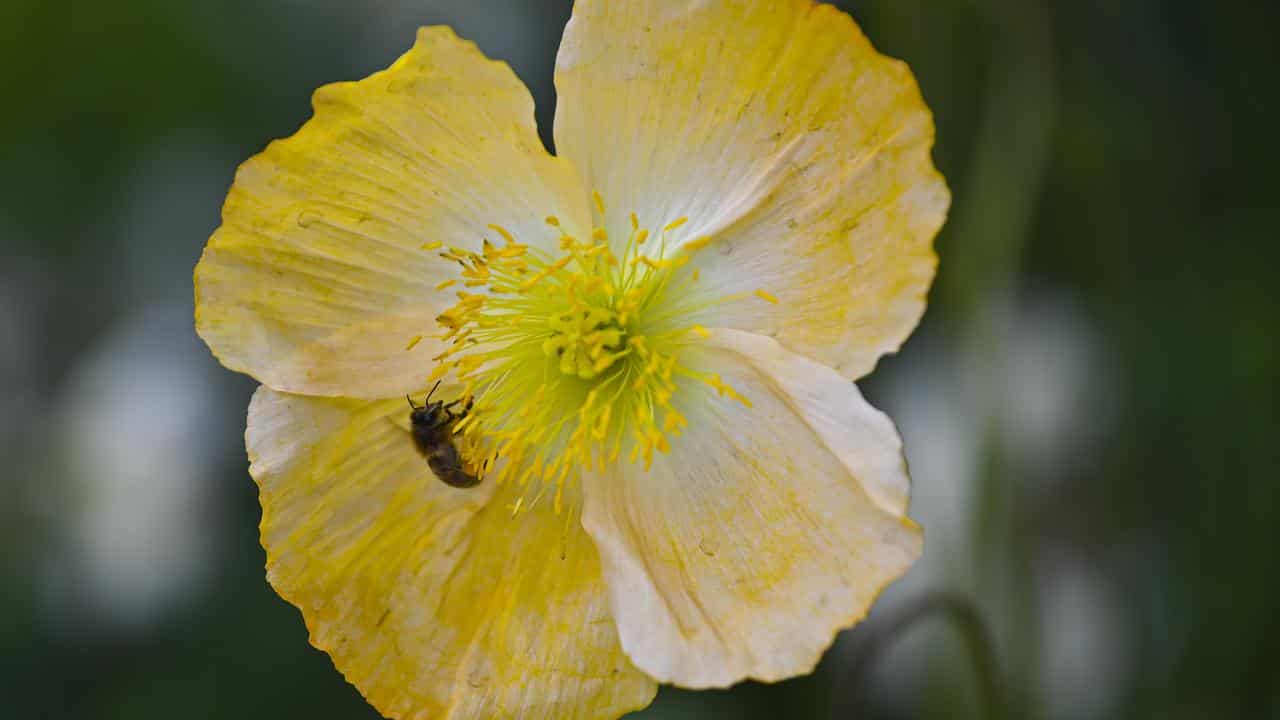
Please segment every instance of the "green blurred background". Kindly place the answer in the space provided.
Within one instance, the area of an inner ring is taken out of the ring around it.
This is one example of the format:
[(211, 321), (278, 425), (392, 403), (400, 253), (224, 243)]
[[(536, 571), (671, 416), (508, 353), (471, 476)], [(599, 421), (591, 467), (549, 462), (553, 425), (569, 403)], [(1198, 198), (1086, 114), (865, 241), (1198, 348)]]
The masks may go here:
[[(926, 558), (878, 604), (867, 624), (843, 635), (812, 678), (701, 694), (665, 689), (643, 718), (981, 718), (972, 660), (954, 629), (939, 619), (893, 630), (893, 615), (935, 588), (972, 596), (993, 632), (1014, 718), (1280, 718), (1280, 486), (1270, 434), (1280, 426), (1279, 232), (1280, 3), (1255, 1), (1183, 2), (1144, 0), (866, 0), (845, 3), (880, 49), (911, 63), (940, 126), (935, 158), (955, 193), (951, 220), (939, 239), (940, 273), (922, 329), (862, 386), (901, 426), (914, 472), (913, 514), (928, 529)], [(417, 25), (446, 23), (513, 66), (537, 96), (541, 126), (551, 127), (553, 59), (569, 0), (227, 0), (218, 3), (4, 0), (0, 7), (0, 169), (0, 718), (370, 719), (376, 716), (307, 641), (300, 615), (267, 588), (255, 529), (259, 514), (240, 436), (252, 381), (220, 369), (192, 333), (190, 274), (238, 163), (306, 120), (313, 88), (382, 69), (410, 45)], [(877, 631), (895, 640), (867, 663), (858, 660)]]

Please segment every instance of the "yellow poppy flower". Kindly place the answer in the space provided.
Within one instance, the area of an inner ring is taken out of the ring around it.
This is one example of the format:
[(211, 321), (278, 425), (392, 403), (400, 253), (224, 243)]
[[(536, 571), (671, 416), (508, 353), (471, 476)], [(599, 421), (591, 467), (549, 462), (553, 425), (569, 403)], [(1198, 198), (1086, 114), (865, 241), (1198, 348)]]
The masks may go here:
[[(810, 671), (837, 631), (861, 619), (879, 591), (920, 555), (920, 531), (906, 516), (908, 478), (896, 429), (852, 384), (905, 339), (920, 317), (936, 263), (931, 246), (950, 198), (931, 162), (932, 120), (907, 66), (877, 54), (848, 15), (808, 0), (577, 0), (556, 63), (555, 157), (538, 141), (531, 96), (505, 64), (489, 60), (446, 28), (424, 28), (413, 48), (386, 71), (317, 91), (313, 119), (242, 166), (196, 272), (196, 329), (224, 364), (263, 382), (249, 408), (246, 442), (262, 504), (268, 579), (283, 597), (301, 608), (313, 641), (382, 713), (395, 718), (614, 717), (650, 703), (658, 682), (713, 688), (748, 678), (773, 681)], [(406, 393), (418, 404), (439, 380), (433, 401), (450, 404), (444, 439), (460, 453), (455, 470), (479, 484), (463, 489), (441, 482), (415, 445)]]

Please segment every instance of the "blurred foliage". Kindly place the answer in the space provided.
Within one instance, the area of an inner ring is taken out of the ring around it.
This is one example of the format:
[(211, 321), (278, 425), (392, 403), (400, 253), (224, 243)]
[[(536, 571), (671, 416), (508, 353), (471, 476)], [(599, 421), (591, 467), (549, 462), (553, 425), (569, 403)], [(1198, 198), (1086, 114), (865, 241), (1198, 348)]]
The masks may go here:
[[(938, 120), (937, 161), (956, 195), (952, 222), (939, 239), (940, 275), (922, 334), (938, 343), (913, 342), (868, 381), (868, 394), (878, 399), (915, 355), (977, 345), (996, 366), (1010, 342), (991, 313), (992, 297), (1011, 297), (1015, 306), (1042, 287), (1069, 292), (1102, 337), (1116, 382), (1073, 388), (1086, 404), (1119, 408), (1094, 456), (1066, 459), (1048, 491), (1028, 491), (994, 428), (983, 445), (973, 542), (982, 570), (965, 585), (1007, 595), (1014, 612), (997, 618), (1017, 716), (1045, 716), (1037, 685), (1036, 574), (1055, 547), (1084, 556), (1122, 590), (1135, 655), (1109, 716), (1128, 718), (1280, 717), (1280, 487), (1270, 433), (1280, 426), (1280, 243), (1276, 243), (1280, 99), (1280, 5), (1268, 2), (957, 0), (864, 0), (844, 3), (883, 52), (909, 61)], [(376, 0), (366, 3), (227, 0), (216, 4), (139, 0), (109, 3), (8, 0), (0, 6), (0, 88), (9, 100), (0, 116), (0, 282), (10, 285), (0, 297), (37, 328), (12, 352), (29, 370), (20, 380), (32, 397), (0, 443), (5, 500), (0, 507), (0, 716), (19, 718), (373, 718), (374, 714), (307, 639), (300, 616), (266, 586), (256, 532), (257, 503), (237, 435), (252, 384), (205, 363), (209, 382), (222, 390), (215, 457), (223, 526), (213, 577), (200, 593), (149, 625), (122, 629), (49, 611), (47, 572), (63, 508), (43, 498), (58, 481), (55, 415), (76, 407), (65, 386), (84, 354), (122, 318), (148, 304), (190, 307), (188, 274), (217, 219), (218, 192), (198, 196), (202, 212), (147, 232), (128, 219), (140, 169), (165, 144), (192, 138), (216, 150), (198, 171), (229, 185), (235, 164), (304, 122), (315, 86), (372, 73), (409, 46), (416, 25), (447, 22), (512, 64), (534, 91), (545, 136), (554, 110), (551, 65), (570, 2)], [(838, 698), (861, 679), (844, 677), (834, 656), (812, 678), (700, 694), (663, 690), (652, 717), (825, 717), (846, 706)], [(872, 697), (861, 717), (965, 716), (967, 675), (939, 655), (922, 698)], [(156, 271), (177, 279), (148, 295), (130, 291), (137, 274), (126, 265), (141, 253), (168, 259)]]

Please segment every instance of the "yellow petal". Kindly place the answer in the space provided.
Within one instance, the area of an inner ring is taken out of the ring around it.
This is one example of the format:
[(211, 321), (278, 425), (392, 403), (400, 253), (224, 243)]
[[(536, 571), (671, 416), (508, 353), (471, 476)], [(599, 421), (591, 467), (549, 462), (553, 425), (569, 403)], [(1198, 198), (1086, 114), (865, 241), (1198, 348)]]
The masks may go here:
[(613, 718), (650, 702), (656, 684), (634, 668), (621, 651), (607, 603), (596, 550), (574, 519), (536, 508), (513, 519), (504, 494), (489, 481), (466, 491), (448, 487), (433, 476), (403, 427), (404, 399), (375, 403), (285, 395), (263, 387), (255, 395), (249, 411), (247, 444), (263, 507), (262, 540), (268, 556), (268, 578), (280, 594), (302, 610), (313, 644), (329, 653), (337, 667), (383, 715), (408, 720), (447, 718)]
[(692, 687), (724, 686), (748, 677), (771, 682), (810, 671), (839, 630), (861, 620), (882, 588), (903, 573), (921, 552), (921, 532), (903, 513), (907, 479), (898, 436), (889, 420), (864, 402), (853, 384), (833, 370), (785, 350), (774, 340), (737, 331), (713, 328), (704, 348), (690, 352), (689, 366), (716, 373), (752, 404), (748, 412), (740, 402), (694, 384), (679, 390), (689, 427), (666, 454), (656, 455), (648, 473), (638, 465), (622, 465), (586, 480), (583, 523), (599, 549), (623, 647), (636, 666), (661, 681)]
[[(484, 237), (500, 242), (494, 223), (527, 243), (554, 245), (559, 233), (543, 224), (545, 215), (554, 211), (572, 233), (590, 222), (585, 195), (570, 164), (547, 155), (536, 133), (531, 96), (507, 65), (489, 60), (446, 28), (425, 28), (413, 49), (388, 69), (360, 81), (324, 86), (314, 96), (315, 115), (293, 137), (275, 142), (240, 168), (223, 210), (223, 224), (212, 237), (195, 272), (197, 330), (224, 364), (281, 391), (366, 398), (393, 397), (421, 386), (440, 347), (434, 317), (457, 299), (436, 285), (456, 276), (457, 265), (439, 257), (438, 245), (480, 248)], [(405, 350), (417, 335), (427, 338)]]
[[(849, 379), (866, 374), (882, 354), (896, 350), (919, 320), (936, 263), (931, 241), (943, 222), (950, 195), (929, 157), (935, 129), (909, 68), (876, 52), (850, 17), (830, 6), (803, 0), (760, 2), (741, 0), (640, 0), (624, 3), (578, 0), (561, 48), (555, 73), (559, 98), (555, 131), (558, 152), (574, 161), (588, 185), (606, 199), (609, 228), (626, 228), (632, 210), (647, 228), (687, 216), (670, 243), (702, 245), (685, 271), (700, 274), (697, 302), (738, 292), (747, 298), (694, 316), (704, 326), (733, 327), (776, 337), (784, 346), (836, 368)], [(758, 289), (779, 300), (777, 305), (760, 299)]]

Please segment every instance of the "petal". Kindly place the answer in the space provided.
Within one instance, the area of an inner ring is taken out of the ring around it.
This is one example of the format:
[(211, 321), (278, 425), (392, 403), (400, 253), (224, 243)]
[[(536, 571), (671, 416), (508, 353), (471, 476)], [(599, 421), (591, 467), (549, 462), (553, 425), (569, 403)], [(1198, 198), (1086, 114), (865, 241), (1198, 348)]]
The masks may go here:
[[(935, 129), (907, 65), (877, 54), (848, 14), (810, 1), (688, 0), (617, 3), (578, 0), (557, 60), (556, 144), (607, 202), (609, 228), (623, 227), (631, 210), (649, 227), (687, 217), (669, 248), (693, 238), (711, 237), (690, 267), (700, 267), (701, 288), (691, 307), (711, 297), (745, 293), (750, 300), (722, 305), (692, 320), (707, 326), (733, 327), (776, 337), (784, 346), (832, 366), (851, 379), (869, 372), (880, 355), (896, 350), (917, 323), (936, 263), (931, 241), (943, 222), (950, 195), (929, 157)], [(782, 301), (772, 306), (750, 295), (760, 288)]]
[(501, 490), (489, 482), (465, 491), (448, 487), (433, 476), (401, 424), (404, 400), (373, 403), (287, 395), (262, 387), (251, 402), (246, 440), (263, 507), (262, 540), (268, 556), (268, 579), (281, 595), (302, 610), (314, 645), (330, 654), (336, 666), (385, 716), (402, 719), (519, 717), (538, 718), (611, 718), (649, 703), (656, 684), (634, 668), (620, 650), (595, 549), (574, 519), (534, 510), (512, 518)]
[(457, 277), (457, 266), (422, 246), (431, 242), (477, 248), (483, 236), (501, 240), (486, 224), (498, 224), (526, 242), (553, 242), (557, 235), (542, 220), (555, 213), (569, 229), (590, 221), (585, 196), (572, 166), (547, 154), (536, 133), (531, 96), (506, 64), (487, 60), (474, 45), (460, 40), (447, 28), (424, 28), (413, 49), (388, 69), (360, 81), (325, 86), (314, 94), (315, 115), (293, 137), (275, 142), (240, 168), (223, 210), (223, 223), (211, 239), (195, 272), (198, 332), (224, 364), (281, 391), (366, 398), (394, 397), (421, 386), (440, 347), (429, 339), (406, 351), (416, 336), (436, 333), (435, 317), (456, 299), (436, 284)]
[(902, 512), (907, 476), (896, 431), (885, 417), (865, 403), (853, 384), (832, 370), (787, 351), (770, 338), (720, 328), (689, 362), (703, 371), (714, 371), (751, 402), (752, 408), (693, 386), (679, 388), (689, 428), (646, 473), (640, 465), (621, 465), (587, 480), (583, 523), (599, 550), (623, 647), (635, 665), (658, 680), (691, 687), (724, 686), (746, 678), (774, 681), (811, 671), (837, 631), (860, 620), (882, 588), (903, 573), (921, 552), (921, 532)]

